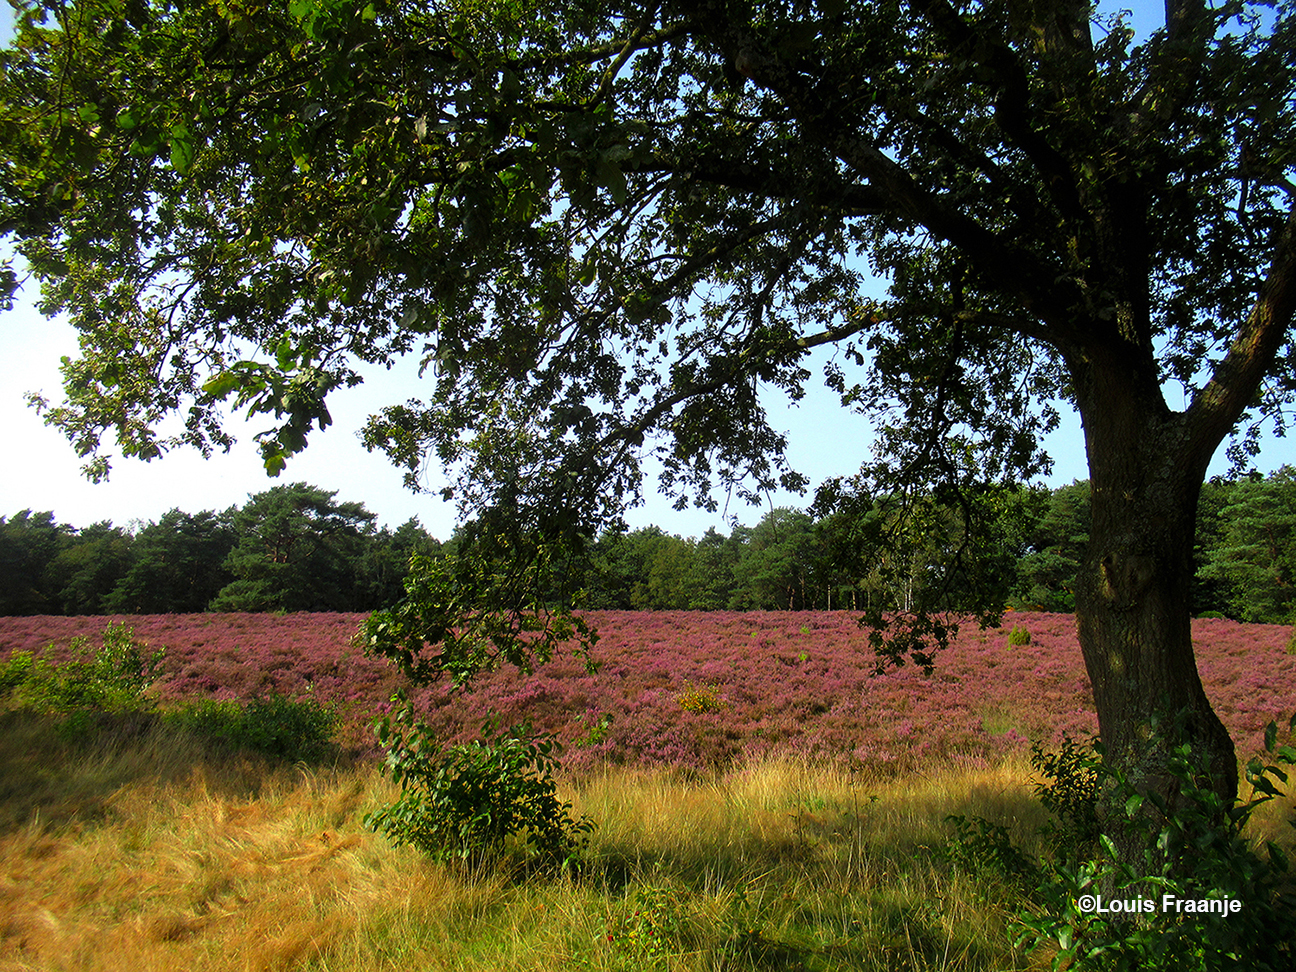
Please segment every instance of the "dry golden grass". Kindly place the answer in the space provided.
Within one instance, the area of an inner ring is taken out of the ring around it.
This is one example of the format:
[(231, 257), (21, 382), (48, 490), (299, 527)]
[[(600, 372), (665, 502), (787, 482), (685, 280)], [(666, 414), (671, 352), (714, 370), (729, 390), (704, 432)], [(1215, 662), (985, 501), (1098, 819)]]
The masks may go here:
[(504, 870), (476, 875), (440, 866), (363, 829), (361, 816), (396, 794), (373, 766), (291, 767), (208, 753), (192, 738), (156, 731), (80, 749), (49, 744), (48, 724), (11, 715), (0, 729), (0, 970), (194, 970), (354, 972), (358, 970), (728, 970), (751, 969), (1005, 970), (1047, 967), (1048, 956), (1025, 957), (1011, 949), (1010, 903), (954, 872), (934, 852), (950, 835), (943, 818), (951, 812), (1012, 822), (1012, 834), (1029, 848), (1042, 817), (1030, 791), (1030, 765), (1021, 759), (987, 769), (934, 767), (927, 776), (867, 781), (791, 760), (767, 760), (703, 782), (667, 772), (612, 769), (564, 795), (600, 824), (582, 864), (574, 872), (520, 879)]

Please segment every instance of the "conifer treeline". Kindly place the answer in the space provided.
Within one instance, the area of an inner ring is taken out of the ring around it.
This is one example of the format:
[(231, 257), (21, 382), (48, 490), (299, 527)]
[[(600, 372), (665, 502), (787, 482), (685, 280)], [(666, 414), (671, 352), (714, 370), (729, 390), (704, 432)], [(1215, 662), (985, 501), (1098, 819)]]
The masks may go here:
[[(132, 531), (103, 521), (80, 529), (57, 522), (52, 512), (24, 511), (0, 521), (0, 614), (78, 614), (296, 610), (367, 611), (398, 599), (410, 556), (453, 552), (456, 536), (441, 544), (413, 518), (395, 530), (381, 528), (360, 502), (336, 502), (334, 494), (298, 482), (256, 494), (241, 508), (191, 514), (176, 510)], [(778, 507), (753, 526), (735, 526), (728, 535), (713, 528), (700, 538), (683, 538), (655, 527), (607, 532), (592, 542), (575, 569), (590, 609), (696, 610), (905, 608), (924, 595), (930, 607), (941, 583), (958, 582), (949, 547), (958, 530), (958, 509), (933, 504), (923, 523), (941, 525), (928, 533), (910, 526), (902, 544), (887, 550), (876, 540), (887, 533), (886, 505), (875, 503), (815, 519), (804, 511)], [(1285, 466), (1269, 476), (1206, 483), (1199, 506), (1194, 612), (1258, 622), (1296, 622), (1296, 471)], [(1012, 607), (1068, 612), (1074, 608), (1071, 590), (1089, 532), (1088, 483), (1076, 482), (1062, 488), (1009, 491), (997, 499), (993, 542), (980, 549), (977, 569), (996, 572)]]

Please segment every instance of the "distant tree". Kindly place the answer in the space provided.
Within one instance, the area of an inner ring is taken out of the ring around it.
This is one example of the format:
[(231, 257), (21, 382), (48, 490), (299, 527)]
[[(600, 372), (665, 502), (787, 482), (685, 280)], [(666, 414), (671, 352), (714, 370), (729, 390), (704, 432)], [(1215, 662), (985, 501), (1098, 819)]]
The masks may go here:
[(373, 534), (367, 536), (363, 554), (359, 563), (361, 598), (365, 609), (374, 609), (386, 606), (398, 600), (404, 593), (403, 582), (408, 572), (411, 559), (414, 555), (435, 556), (442, 552), (442, 545), (423, 528), (417, 517), (412, 517), (392, 531), (385, 526)]
[[(722, 610), (727, 607), (733, 594), (735, 583), (734, 569), (742, 555), (741, 543), (732, 541), (713, 526), (694, 544), (690, 576), (688, 584), (689, 597), (688, 608), (696, 610)], [(739, 527), (735, 531), (736, 535), (745, 528)]]
[(740, 609), (789, 610), (804, 607), (813, 593), (811, 576), (813, 571), (811, 552), (814, 539), (812, 517), (804, 511), (783, 507), (769, 510), (752, 530), (742, 557), (733, 567), (735, 584), (729, 607)]
[(69, 527), (57, 524), (52, 511), (34, 513), (28, 508), (9, 518), (0, 517), (0, 615), (33, 615), (61, 612), (61, 606), (47, 582), (46, 572), (70, 531)]
[(1192, 589), (1192, 606), (1194, 615), (1199, 616), (1206, 612), (1234, 616), (1229, 595), (1228, 583), (1222, 574), (1208, 569), (1212, 553), (1223, 545), (1223, 532), (1226, 522), (1226, 511), (1234, 481), (1220, 477), (1215, 477), (1203, 484), (1198, 506), (1193, 555), (1194, 573)]
[(76, 531), (70, 531), (63, 536), (59, 551), (46, 567), (43, 583), (51, 591), (60, 613), (67, 615), (97, 615), (105, 612), (105, 603), (111, 592), (132, 566), (132, 535), (124, 529), (113, 525), (110, 521), (101, 521)]
[(850, 489), (839, 489), (830, 500), (831, 511), (817, 520), (812, 562), (823, 587), (832, 589), (836, 606), (863, 610), (875, 623), (886, 616), (920, 614), (925, 610), (959, 614), (968, 597), (1004, 597), (1019, 586), (1019, 564), (1028, 549), (1028, 539), (1045, 501), (1045, 490), (995, 485), (967, 494), (934, 491), (922, 494), (871, 493), (857, 480)]
[(367, 533), (372, 533), (375, 516), (357, 502), (335, 503), (335, 494), (299, 482), (288, 486), (279, 486), (251, 497), (247, 505), (233, 514), (233, 524), (239, 539), (224, 563), (235, 578), (221, 590), (210, 606), (217, 611), (269, 611), (357, 610), (362, 596), (359, 569)]
[(1029, 549), (1022, 558), (1019, 568), (1021, 601), (1023, 605), (1038, 606), (1048, 611), (1075, 612), (1077, 579), (1090, 538), (1091, 520), (1090, 487), (1088, 481), (1077, 481), (1053, 490), (1041, 515), (1036, 522), (1029, 539)]
[(1230, 615), (1244, 621), (1286, 623), (1296, 620), (1296, 469), (1285, 465), (1268, 478), (1245, 479), (1232, 484), (1226, 495), (1218, 541), (1207, 553), (1207, 562), (1202, 571), (1203, 578), (1221, 580), (1226, 589)]
[(687, 610), (695, 599), (693, 584), (699, 579), (694, 572), (695, 542), (675, 535), (665, 534), (655, 540), (645, 561), (646, 574), (636, 587), (635, 606), (646, 610)]
[(225, 564), (238, 539), (233, 524), (234, 508), (219, 514), (207, 510), (193, 516), (173, 507), (158, 520), (143, 527), (135, 534), (132, 565), (102, 602), (107, 613), (190, 613), (202, 611), (234, 577)]
[(649, 579), (659, 551), (673, 539), (663, 528), (654, 525), (633, 530), (619, 537), (612, 535), (608, 563), (620, 580), (615, 586), (622, 591), (624, 606), (638, 610), (663, 609), (672, 595), (675, 582), (659, 573), (655, 592)]
[(632, 582), (628, 576), (626, 562), (627, 547), (626, 538), (627, 530), (623, 522), (605, 530), (595, 539), (586, 546), (581, 558), (581, 586), (585, 593), (585, 607), (599, 610), (626, 610), (632, 608), (630, 596)]

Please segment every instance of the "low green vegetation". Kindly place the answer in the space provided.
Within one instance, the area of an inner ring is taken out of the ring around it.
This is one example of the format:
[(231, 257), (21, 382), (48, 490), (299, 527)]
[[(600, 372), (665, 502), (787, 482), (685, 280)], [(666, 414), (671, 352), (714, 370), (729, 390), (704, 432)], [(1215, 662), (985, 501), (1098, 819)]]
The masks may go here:
[(339, 721), (335, 713), (311, 699), (293, 699), (275, 693), (245, 701), (233, 700), (205, 700), (181, 704), (165, 713), (164, 720), (233, 751), (246, 751), (288, 762), (319, 762), (338, 752), (332, 737)]
[(165, 652), (148, 653), (133, 637), (133, 629), (110, 622), (103, 630), (101, 644), (92, 650), (86, 637), (74, 638), (69, 649), (70, 658), (61, 662), (52, 661), (43, 654), (17, 652), (0, 664), (0, 692), (10, 707), (40, 712), (57, 717), (55, 730), (66, 737), (91, 730), (95, 722), (103, 715), (152, 712), (153, 702), (145, 693), (156, 679)]
[(499, 860), (509, 839), (520, 838), (530, 861), (545, 866), (566, 862), (587, 843), (593, 824), (588, 818), (572, 819), (570, 804), (559, 800), (553, 774), (557, 767), (556, 742), (551, 735), (533, 733), (529, 724), (499, 730), (490, 723), (483, 727), (481, 739), (442, 749), (426, 726), (415, 720), (411, 706), (405, 705), (378, 723), (378, 739), (388, 753), (383, 768), (402, 789), (399, 799), (365, 816), (365, 826), (384, 834), (397, 845), (411, 845), (440, 861), (459, 861), (479, 869)]
[(92, 739), (107, 727), (146, 726), (155, 722), (190, 734), (234, 752), (245, 751), (288, 762), (323, 760), (338, 751), (332, 740), (338, 721), (335, 713), (311, 699), (292, 699), (274, 693), (244, 701), (201, 699), (161, 707), (150, 690), (159, 676), (165, 652), (150, 652), (135, 639), (133, 628), (109, 621), (102, 633), (100, 646), (91, 650), (87, 637), (74, 638), (67, 659), (52, 660), (53, 645), (43, 653), (17, 652), (0, 664), (0, 708), (49, 716), (54, 734), (69, 741)]
[(1031, 643), (1031, 635), (1028, 629), (1015, 624), (1010, 631), (1007, 639), (1009, 646), (1016, 647), (1027, 645)]
[(1037, 785), (1037, 796), (1052, 816), (1039, 832), (1047, 851), (1037, 857), (1017, 846), (1004, 826), (981, 817), (950, 816), (955, 832), (949, 858), (970, 874), (996, 877), (1020, 903), (1018, 944), (1055, 951), (1054, 968), (1178, 972), (1213, 972), (1230, 968), (1277, 972), (1296, 966), (1296, 886), (1283, 845), (1248, 834), (1248, 823), (1257, 810), (1283, 795), (1279, 785), (1288, 782), (1284, 766), (1296, 765), (1296, 746), (1276, 746), (1277, 726), (1271, 723), (1265, 736), (1269, 762), (1253, 758), (1244, 773), (1251, 793), (1229, 808), (1207, 786), (1209, 776), (1185, 741), (1180, 724), (1160, 724), (1150, 729), (1172, 743), (1166, 772), (1177, 781), (1175, 802), (1169, 802), (1103, 762), (1101, 743), (1084, 752), (1068, 741), (1060, 753), (1034, 752), (1033, 764), (1046, 780)]

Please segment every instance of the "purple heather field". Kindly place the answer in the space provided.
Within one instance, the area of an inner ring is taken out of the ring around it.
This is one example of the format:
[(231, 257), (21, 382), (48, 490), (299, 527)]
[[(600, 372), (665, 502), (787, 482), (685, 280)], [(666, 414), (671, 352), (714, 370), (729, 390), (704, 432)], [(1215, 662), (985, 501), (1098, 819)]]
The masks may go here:
[[(510, 668), (484, 677), (460, 699), (442, 686), (413, 693), (428, 721), (444, 739), (468, 739), (492, 711), (507, 724), (527, 717), (565, 742), (564, 766), (578, 774), (608, 762), (704, 769), (773, 750), (830, 759), (865, 770), (907, 770), (938, 757), (978, 764), (1036, 741), (1054, 747), (1065, 734), (1085, 741), (1097, 727), (1071, 615), (1019, 612), (1007, 614), (1003, 628), (983, 631), (967, 624), (928, 678), (911, 665), (871, 678), (873, 656), (852, 612), (591, 612), (601, 637), (595, 653), (603, 668), (592, 676), (568, 653), (525, 678)], [(150, 648), (166, 648), (160, 694), (167, 701), (198, 697), (247, 698), (270, 692), (305, 695), (338, 708), (347, 745), (372, 749), (369, 721), (399, 682), (383, 661), (368, 658), (352, 643), (363, 615), (323, 613), (296, 615), (210, 614), (117, 617), (12, 617), (0, 619), (0, 658), (20, 649), (62, 655), (73, 636), (87, 635), (93, 645), (109, 619), (126, 623)], [(1198, 662), (1208, 695), (1245, 757), (1261, 749), (1264, 725), (1273, 718), (1285, 723), (1296, 709), (1296, 656), (1286, 652), (1290, 628), (1205, 619), (1192, 622)], [(1007, 635), (1015, 624), (1030, 631), (1030, 645), (1011, 647)]]

